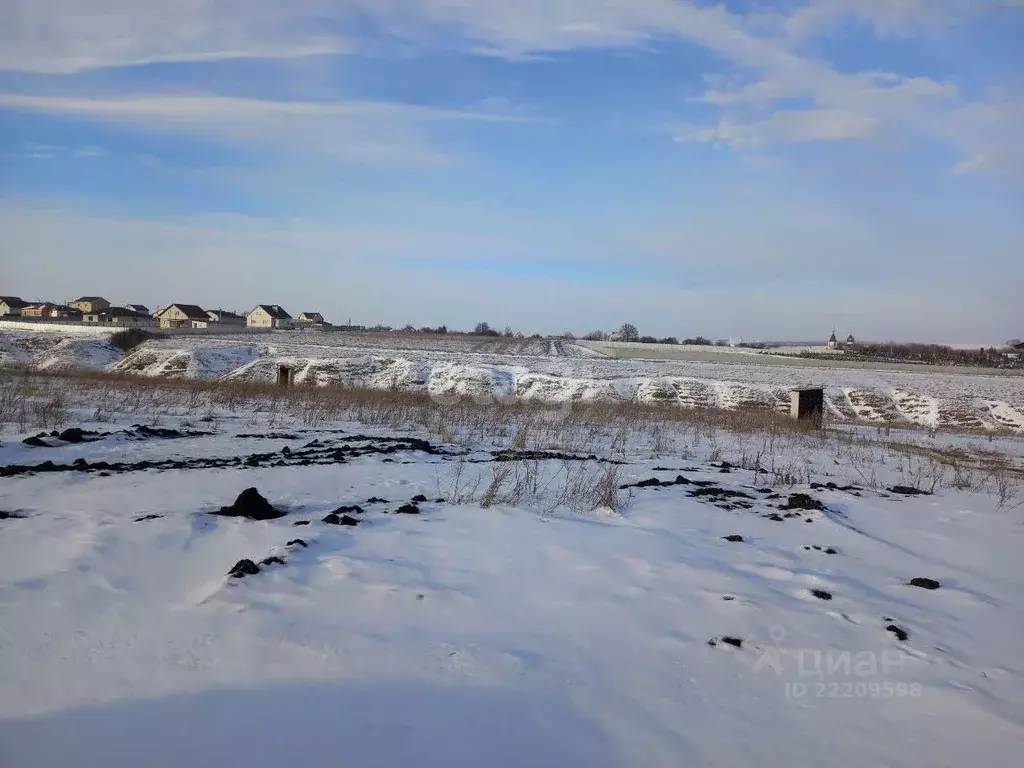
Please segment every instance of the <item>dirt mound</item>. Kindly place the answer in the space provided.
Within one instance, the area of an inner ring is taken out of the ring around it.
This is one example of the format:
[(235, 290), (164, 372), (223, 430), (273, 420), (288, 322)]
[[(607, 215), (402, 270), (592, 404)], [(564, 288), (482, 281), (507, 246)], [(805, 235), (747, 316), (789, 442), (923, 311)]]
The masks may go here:
[(826, 511), (826, 507), (818, 500), (805, 493), (792, 493), (784, 506), (783, 504), (780, 508), (786, 510)]
[(276, 509), (253, 487), (245, 490), (239, 495), (234, 504), (228, 507), (222, 507), (219, 511), (214, 513), (221, 516), (244, 517), (251, 520), (268, 520), (283, 517), (286, 513)]
[(243, 578), (250, 575), (254, 575), (260, 573), (260, 568), (252, 560), (244, 559), (236, 563), (229, 572), (228, 576), (235, 578)]

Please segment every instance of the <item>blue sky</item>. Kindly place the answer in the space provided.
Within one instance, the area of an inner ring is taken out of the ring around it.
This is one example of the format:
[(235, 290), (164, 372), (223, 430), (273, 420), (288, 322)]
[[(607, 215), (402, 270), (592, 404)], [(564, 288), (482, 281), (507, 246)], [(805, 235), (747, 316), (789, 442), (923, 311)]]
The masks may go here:
[(1024, 0), (791, 0), (717, 4), (671, 0), (183, 0), (168, 4), (141, 0), (0, 0), (0, 88), (0, 293), (47, 300), (99, 293), (119, 302), (190, 303), (243, 309), (264, 301), (362, 323), (469, 326), (480, 320), (533, 332), (585, 331), (632, 322), (653, 335), (820, 339), (834, 327), (862, 338), (999, 342), (1024, 332), (1021, 263), (1024, 221)]

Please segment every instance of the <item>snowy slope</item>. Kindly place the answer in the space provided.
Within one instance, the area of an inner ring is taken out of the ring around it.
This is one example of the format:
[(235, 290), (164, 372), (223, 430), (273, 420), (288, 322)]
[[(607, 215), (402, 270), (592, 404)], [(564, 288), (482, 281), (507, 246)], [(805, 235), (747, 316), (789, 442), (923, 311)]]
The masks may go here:
[(576, 352), (584, 348), (561, 341), (413, 337), (405, 336), (291, 333), (276, 334), (254, 343), (251, 336), (176, 338), (144, 343), (122, 359), (118, 351), (102, 340), (0, 333), (0, 362), (22, 362), (43, 368), (104, 367), (114, 371), (154, 377), (275, 381), (279, 364), (294, 366), (299, 383), (427, 391), (433, 394), (528, 398), (558, 403), (616, 400), (725, 408), (750, 407), (788, 410), (790, 388), (812, 384), (825, 387), (827, 409), (834, 420), (860, 420), (880, 424), (906, 424), (939, 429), (1008, 430), (1024, 433), (1024, 376), (960, 374), (937, 372), (793, 367), (780, 368), (760, 363), (758, 355), (746, 355), (750, 363), (631, 360), (587, 356)]
[[(779, 488), (775, 500), (748, 471), (724, 471), (700, 458), (631, 458), (619, 471), (622, 485), (655, 477), (672, 485), (623, 489), (620, 510), (575, 514), (560, 508), (449, 503), (478, 476), (486, 486), (502, 468), (487, 451), (443, 447), (357, 454), (396, 445), (360, 436), (406, 437), (347, 423), (253, 437), (259, 428), (228, 426), (215, 435), (162, 440), (113, 435), (88, 444), (33, 449), (7, 437), (0, 449), (0, 466), (108, 462), (108, 469), (29, 472), (0, 478), (0, 510), (21, 514), (0, 521), (0, 766), (396, 766), (627, 766), (732, 765), (907, 766), (1018, 765), (1024, 738), (1024, 670), (1019, 642), (1024, 619), (1019, 563), (1023, 535), (1019, 511), (998, 510), (988, 495), (959, 493), (912, 497), (862, 490)], [(263, 522), (210, 515), (248, 486), (257, 486), (286, 516)], [(255, 456), (247, 466), (121, 471), (116, 463), (162, 460), (208, 462)], [(345, 529), (320, 520), (341, 504), (360, 504), (359, 526)], [(825, 450), (811, 457), (823, 480), (855, 481)], [(825, 511), (786, 512), (778, 507), (796, 490), (824, 503)], [(241, 580), (225, 576), (238, 560), (282, 559)], [(536, 462), (540, 485), (568, 470), (571, 461)], [(417, 494), (425, 494), (419, 515), (393, 514)], [(752, 497), (703, 496), (701, 482)], [(938, 579), (935, 591), (907, 585), (914, 576)], [(889, 625), (909, 633), (901, 642)]]
[(11, 364), (31, 365), (43, 370), (86, 369), (99, 369), (106, 368), (120, 359), (123, 353), (104, 337), (90, 338), (72, 334), (0, 332), (0, 365)]

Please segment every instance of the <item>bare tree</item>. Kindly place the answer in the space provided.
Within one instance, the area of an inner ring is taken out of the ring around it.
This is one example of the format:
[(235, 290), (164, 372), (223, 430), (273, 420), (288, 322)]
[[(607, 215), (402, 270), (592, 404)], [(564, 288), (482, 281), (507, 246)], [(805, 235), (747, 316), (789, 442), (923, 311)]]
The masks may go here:
[(640, 336), (639, 332), (636, 326), (630, 323), (625, 323), (620, 328), (618, 332), (622, 340), (627, 341), (637, 341)]

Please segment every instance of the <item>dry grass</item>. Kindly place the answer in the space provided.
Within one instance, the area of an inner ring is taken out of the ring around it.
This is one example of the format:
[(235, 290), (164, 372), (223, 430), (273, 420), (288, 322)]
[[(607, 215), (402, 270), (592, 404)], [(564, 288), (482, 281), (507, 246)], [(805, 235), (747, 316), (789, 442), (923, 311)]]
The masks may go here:
[[(171, 418), (210, 424), (228, 416), (251, 426), (320, 425), (335, 421), (353, 421), (395, 430), (425, 434), (446, 443), (523, 450), (552, 450), (587, 456), (593, 453), (609, 458), (672, 456), (683, 461), (698, 456), (711, 461), (728, 460), (754, 472), (756, 482), (785, 487), (824, 480), (840, 470), (865, 487), (879, 488), (894, 469), (902, 484), (929, 491), (947, 488), (992, 494), (1004, 508), (1013, 506), (1024, 481), (1024, 466), (996, 450), (940, 447), (921, 432), (901, 430), (892, 435), (826, 424), (821, 430), (767, 409), (717, 410), (618, 402), (553, 405), (534, 401), (468, 398), (435, 398), (423, 392), (304, 386), (282, 388), (269, 383), (180, 379), (151, 379), (100, 372), (47, 372), (0, 368), (0, 429), (8, 424), (19, 430), (59, 428), (76, 415), (96, 422), (128, 417), (152, 424)], [(494, 465), (490, 479), (459, 466), (445, 482), (444, 494), (452, 502), (474, 501), (486, 505), (527, 503), (545, 496), (573, 509), (618, 508), (616, 469), (589, 461), (563, 466), (555, 476), (528, 461)], [(819, 465), (822, 453), (831, 456), (833, 467)]]
[(474, 474), (465, 461), (458, 462), (438, 482), (439, 488), (449, 502), (459, 504), (475, 503), (484, 508), (500, 505), (535, 507), (543, 514), (550, 514), (559, 509), (567, 509), (576, 513), (585, 513), (602, 510), (618, 513), (621, 508), (619, 466), (591, 461), (565, 461), (549, 464), (536, 460), (493, 462), (488, 465), (491, 477), (484, 488), (484, 474)]

